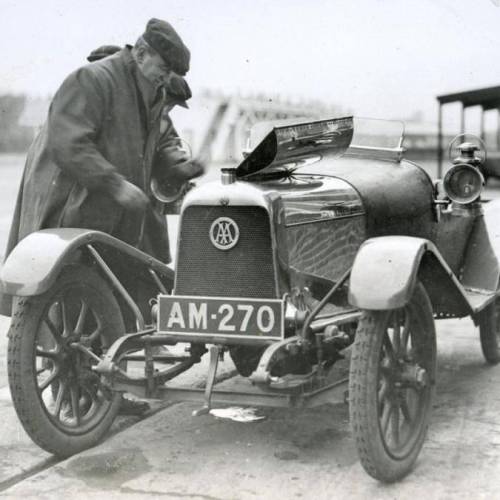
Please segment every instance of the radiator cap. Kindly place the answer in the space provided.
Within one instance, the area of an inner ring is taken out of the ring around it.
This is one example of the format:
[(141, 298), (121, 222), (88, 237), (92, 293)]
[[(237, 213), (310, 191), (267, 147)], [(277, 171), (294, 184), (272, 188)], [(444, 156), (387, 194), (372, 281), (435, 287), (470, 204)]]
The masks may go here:
[(222, 168), (221, 171), (221, 183), (225, 185), (234, 183), (236, 180), (236, 169), (234, 168)]

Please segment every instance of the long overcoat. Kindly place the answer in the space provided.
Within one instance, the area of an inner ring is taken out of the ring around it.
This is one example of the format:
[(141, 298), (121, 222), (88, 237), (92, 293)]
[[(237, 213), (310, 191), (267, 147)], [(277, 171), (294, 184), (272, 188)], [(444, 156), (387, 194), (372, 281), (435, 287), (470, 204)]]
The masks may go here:
[[(82, 67), (68, 76), (53, 98), (46, 122), (29, 150), (17, 200), (6, 252), (6, 257), (23, 237), (37, 230), (56, 227), (78, 227), (104, 231), (138, 247), (161, 261), (168, 263), (170, 259), (166, 218), (161, 212), (155, 209), (153, 201), (145, 212), (135, 213), (126, 210), (112, 198), (111, 192), (121, 176), (139, 187), (151, 197), (150, 182), (153, 169), (160, 169), (159, 175), (165, 179), (165, 169), (186, 160), (185, 155), (179, 147), (178, 136), (170, 120), (162, 115), (162, 102), (150, 110), (138, 85), (138, 70), (129, 46), (114, 55)], [(0, 312), (10, 315), (10, 307), (5, 305), (5, 297), (0, 297)]]

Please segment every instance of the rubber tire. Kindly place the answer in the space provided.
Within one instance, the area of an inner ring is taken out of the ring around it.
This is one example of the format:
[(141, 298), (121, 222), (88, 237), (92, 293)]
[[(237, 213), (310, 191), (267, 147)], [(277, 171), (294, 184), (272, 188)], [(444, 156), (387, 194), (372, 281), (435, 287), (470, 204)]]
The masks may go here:
[(351, 357), (349, 383), (349, 398), (351, 426), (361, 464), (368, 474), (379, 481), (390, 483), (401, 479), (412, 470), (421, 449), (426, 436), (432, 405), (436, 372), (436, 347), (435, 328), (431, 303), (423, 286), (417, 282), (414, 293), (408, 305), (417, 315), (433, 346), (432, 372), (429, 377), (431, 384), (430, 396), (419, 434), (413, 448), (405, 458), (396, 460), (387, 453), (380, 434), (379, 419), (377, 407), (377, 391), (379, 360), (382, 338), (386, 328), (383, 328), (386, 311), (364, 311), (359, 321)]
[(48, 416), (40, 399), (35, 380), (33, 352), (39, 323), (47, 307), (60, 290), (76, 285), (90, 288), (102, 303), (106, 314), (102, 319), (106, 326), (106, 339), (109, 345), (125, 331), (121, 312), (117, 302), (107, 283), (88, 267), (72, 265), (65, 268), (51, 289), (41, 295), (18, 299), (17, 305), (9, 332), (8, 353), (8, 379), (14, 407), (25, 430), (32, 440), (39, 446), (50, 453), (62, 458), (73, 455), (98, 444), (110, 428), (118, 412), (121, 400), (121, 394), (117, 392), (112, 397), (111, 403), (106, 413), (96, 425), (86, 433), (78, 435), (67, 434), (53, 424)]
[(480, 312), (478, 318), (480, 334), (480, 339), (482, 351), (485, 359), (489, 364), (495, 365), (500, 362), (500, 347), (499, 343), (500, 337), (500, 323), (498, 315), (498, 306), (497, 302), (493, 302)]

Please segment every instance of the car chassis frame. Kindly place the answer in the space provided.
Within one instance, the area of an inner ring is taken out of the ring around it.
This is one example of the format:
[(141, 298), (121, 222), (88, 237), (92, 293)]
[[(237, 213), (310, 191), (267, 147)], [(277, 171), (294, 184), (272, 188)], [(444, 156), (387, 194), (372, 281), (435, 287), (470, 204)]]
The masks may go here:
[[(136, 323), (142, 330), (124, 335), (115, 342), (101, 359), (81, 344), (74, 346), (98, 363), (93, 369), (105, 378), (111, 390), (131, 393), (141, 398), (167, 400), (171, 402), (190, 401), (203, 403), (202, 407), (193, 413), (197, 415), (208, 413), (214, 404), (236, 404), (278, 408), (300, 407), (309, 408), (329, 403), (347, 403), (347, 377), (330, 382), (322, 370), (320, 357), (317, 371), (305, 377), (295, 378), (291, 381), (270, 375), (270, 363), (278, 350), (306, 341), (306, 334), (309, 330), (315, 337), (318, 347), (322, 345), (321, 338), (325, 324), (338, 326), (357, 321), (361, 313), (357, 311), (332, 315), (314, 320), (334, 293), (343, 285), (350, 275), (350, 268), (330, 290), (305, 320), (301, 334), (278, 341), (267, 341), (268, 346), (262, 355), (256, 370), (250, 377), (253, 389), (245, 391), (216, 389), (218, 364), (223, 355), (224, 347), (235, 341), (228, 337), (209, 337), (201, 342), (214, 343), (209, 350), (209, 365), (204, 389), (164, 385), (199, 362), (206, 350), (195, 344), (187, 357), (170, 354), (153, 355), (153, 346), (176, 345), (179, 342), (200, 342), (200, 338), (191, 338), (187, 335), (158, 334), (155, 327), (144, 327), (144, 320), (138, 306), (94, 246), (87, 244), (87, 249), (115, 289), (119, 293), (135, 315)], [(144, 362), (144, 376), (133, 376), (118, 366), (123, 361)], [(166, 290), (153, 269), (148, 269), (164, 294)], [(159, 370), (155, 369), (155, 361), (174, 366)], [(131, 354), (142, 350), (144, 354)]]

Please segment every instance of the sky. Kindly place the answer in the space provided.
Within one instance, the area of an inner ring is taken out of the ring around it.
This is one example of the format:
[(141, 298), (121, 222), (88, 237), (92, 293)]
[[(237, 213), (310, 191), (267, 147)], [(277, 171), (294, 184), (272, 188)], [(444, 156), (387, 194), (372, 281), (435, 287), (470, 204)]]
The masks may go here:
[(84, 63), (86, 55), (98, 45), (133, 43), (142, 32), (149, 18), (156, 17), (168, 20), (177, 30), (193, 54), (188, 79), (194, 94), (205, 88), (244, 93), (260, 92), (295, 99), (317, 99), (344, 107), (359, 115), (384, 118), (407, 117), (421, 110), (425, 120), (435, 121), (437, 114), (436, 95), (466, 89), (500, 84), (500, 0), (148, 0), (0, 0), (0, 93), (28, 93), (34, 95), (53, 94), (66, 75)]

